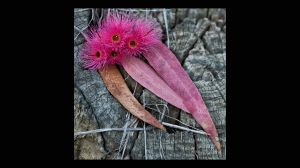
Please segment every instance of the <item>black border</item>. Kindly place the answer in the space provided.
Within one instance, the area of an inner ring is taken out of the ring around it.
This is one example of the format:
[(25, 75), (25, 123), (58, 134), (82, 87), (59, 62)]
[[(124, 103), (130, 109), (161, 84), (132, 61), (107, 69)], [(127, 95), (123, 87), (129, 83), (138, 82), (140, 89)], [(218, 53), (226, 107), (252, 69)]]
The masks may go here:
[[(18, 74), (22, 80), (21, 91), (15, 94), (25, 94), (19, 107), (12, 106), (21, 114), (17, 116), (17, 127), (19, 131), (22, 128), (18, 135), (22, 135), (21, 142), (25, 147), (24, 151), (33, 153), (32, 155), (24, 154), (24, 158), (34, 155), (36, 159), (49, 159), (74, 160), (73, 151), (73, 103), (74, 89), (73, 52), (74, 48), (73, 43), (73, 19), (74, 7), (85, 7), (85, 5), (79, 3), (71, 4), (65, 6), (61, 4), (49, 5), (47, 9), (38, 7), (26, 14), (27, 19), (21, 30), (26, 33), (25, 37), (28, 42), (21, 51), (27, 51), (29, 47), (31, 50), (26, 54), (26, 58), (20, 58), (19, 67), (13, 74)], [(254, 91), (254, 89), (246, 91), (250, 86), (248, 76), (252, 73), (247, 73), (251, 64), (247, 59), (244, 45), (245, 39), (244, 33), (250, 31), (241, 28), (249, 23), (240, 19), (240, 13), (245, 14), (245, 9), (238, 11), (236, 9), (226, 7), (227, 17), (226, 25), (227, 47), (227, 121), (226, 125), (227, 129), (227, 156), (226, 160), (247, 158), (245, 150), (251, 150), (249, 144), (251, 144), (248, 134), (245, 128), (253, 125), (250, 118), (253, 111), (245, 112), (245, 106), (251, 106), (251, 102), (253, 97), (249, 98), (247, 94), (252, 95), (257, 92), (248, 93)], [(129, 3), (128, 1), (121, 3), (103, 4), (108, 2), (100, 1), (96, 4), (93, 4), (88, 6), (111, 7), (145, 7), (149, 8), (154, 7), (177, 7), (181, 8), (186, 7), (190, 7), (194, 8), (199, 7), (224, 7), (228, 5), (223, 1), (203, 1), (195, 3), (186, 3), (178, 4), (173, 1), (169, 2), (165, 1), (158, 4), (154, 1)], [(14, 86), (20, 83), (18, 78)], [(34, 26), (30, 27), (26, 27), (27, 24)], [(38, 13), (42, 15), (37, 17)], [(54, 25), (62, 25), (57, 27)]]

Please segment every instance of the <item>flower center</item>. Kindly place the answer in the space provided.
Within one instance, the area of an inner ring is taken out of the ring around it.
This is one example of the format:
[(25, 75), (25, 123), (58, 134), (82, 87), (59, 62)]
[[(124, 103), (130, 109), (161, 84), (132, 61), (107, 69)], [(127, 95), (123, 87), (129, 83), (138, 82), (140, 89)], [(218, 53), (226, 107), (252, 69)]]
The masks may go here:
[(117, 35), (113, 35), (112, 38), (112, 40), (116, 42), (117, 41), (119, 41), (119, 36)]
[(118, 56), (118, 53), (116, 51), (112, 51), (111, 54), (112, 57), (114, 57)]
[(100, 58), (101, 55), (99, 51), (97, 51), (95, 56), (98, 58)]
[(129, 42), (130, 47), (134, 48), (135, 46), (136, 48), (137, 43), (136, 42), (132, 40), (132, 41)]

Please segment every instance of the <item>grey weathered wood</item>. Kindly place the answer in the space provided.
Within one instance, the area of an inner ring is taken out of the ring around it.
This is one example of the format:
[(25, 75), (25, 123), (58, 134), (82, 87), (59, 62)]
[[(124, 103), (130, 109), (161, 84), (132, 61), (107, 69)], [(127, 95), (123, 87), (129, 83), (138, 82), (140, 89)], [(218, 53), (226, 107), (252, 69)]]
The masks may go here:
[(84, 30), (88, 25), (91, 14), (91, 9), (74, 9), (74, 39), (77, 39), (75, 40), (74, 41), (74, 45), (78, 45), (84, 42), (84, 39), (82, 35), (80, 35), (80, 31), (84, 31)]
[(202, 19), (198, 21), (197, 20), (196, 18), (191, 18), (187, 17), (170, 32), (170, 48), (181, 62), (183, 62), (186, 57), (188, 56), (188, 52), (192, 49), (197, 41), (202, 35), (206, 30), (209, 27), (210, 23), (207, 19)]
[[(82, 136), (74, 137), (74, 159), (104, 159), (105, 157), (105, 153), (106, 153), (103, 147), (103, 139), (101, 135), (99, 134), (93, 134), (95, 135)], [(84, 131), (97, 129), (98, 125), (95, 117), (92, 113), (92, 111), (87, 103), (84, 98), (84, 96), (80, 93), (79, 89), (75, 87), (74, 90), (74, 132)]]
[[(226, 159), (226, 41), (226, 9), (167, 9), (168, 30), (169, 34), (170, 48), (181, 62), (183, 66), (199, 90), (217, 128), (222, 148), (222, 154), (218, 155), (214, 146), (206, 135), (199, 134), (175, 129), (173, 133), (164, 133), (159, 130), (146, 125), (151, 130), (126, 132), (116, 131), (111, 131), (74, 137), (74, 159), (135, 159), (139, 160), (146, 159)], [(97, 72), (93, 71), (85, 70), (81, 67), (79, 60), (79, 54), (84, 42), (82, 35), (79, 35), (74, 42), (74, 132), (85, 131), (102, 128), (143, 127), (144, 123), (129, 114), (109, 93)], [(171, 105), (164, 106), (165, 102), (137, 83), (120, 67), (119, 68), (131, 91), (135, 93), (134, 95), (156, 118), (168, 123), (184, 126), (188, 125), (197, 129), (202, 129), (200, 125), (193, 119), (191, 115), (182, 111)], [(78, 11), (82, 9), (74, 9), (74, 25), (81, 30), (85, 28), (89, 23), (92, 17), (92, 9)], [(157, 20), (165, 30), (164, 15), (162, 9), (152, 9), (157, 11), (135, 9), (133, 13), (142, 17), (151, 16), (157, 19)], [(94, 9), (95, 23), (101, 16), (101, 12), (106, 15), (107, 9)], [(163, 40), (167, 43), (166, 31), (164, 30), (164, 36)], [(74, 39), (78, 32), (74, 29)]]

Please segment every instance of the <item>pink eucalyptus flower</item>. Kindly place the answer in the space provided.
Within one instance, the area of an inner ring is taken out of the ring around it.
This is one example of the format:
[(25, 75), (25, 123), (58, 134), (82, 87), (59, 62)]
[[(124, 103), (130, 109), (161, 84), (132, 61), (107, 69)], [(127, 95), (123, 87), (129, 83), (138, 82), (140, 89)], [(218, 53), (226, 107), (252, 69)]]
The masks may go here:
[(101, 45), (99, 38), (95, 37), (91, 37), (93, 38), (88, 38), (86, 43), (83, 49), (81, 54), (81, 58), (84, 68), (94, 70), (96, 70), (103, 67), (106, 63), (108, 58), (106, 51), (106, 50), (103, 45)]
[(124, 39), (130, 28), (132, 24), (130, 17), (131, 16), (126, 14), (120, 13), (111, 13), (108, 17), (101, 22), (101, 25), (98, 30), (99, 34), (101, 37), (101, 43), (108, 47), (123, 47), (124, 45)]
[(130, 35), (126, 36), (125, 43), (126, 56), (136, 56), (141, 54), (146, 51), (146, 47), (148, 47), (144, 44), (144, 40), (143, 38), (140, 34), (136, 34), (132, 32), (131, 31)]
[(121, 61), (124, 59), (125, 55), (124, 49), (119, 47), (120, 48), (106, 47), (107, 59), (107, 64), (121, 64)]
[(147, 51), (148, 47), (160, 41), (162, 35), (162, 31), (158, 23), (152, 18), (145, 19), (133, 18), (132, 21), (131, 31), (128, 32), (126, 37), (125, 40), (125, 46), (127, 53), (127, 55), (134, 56), (141, 54)]

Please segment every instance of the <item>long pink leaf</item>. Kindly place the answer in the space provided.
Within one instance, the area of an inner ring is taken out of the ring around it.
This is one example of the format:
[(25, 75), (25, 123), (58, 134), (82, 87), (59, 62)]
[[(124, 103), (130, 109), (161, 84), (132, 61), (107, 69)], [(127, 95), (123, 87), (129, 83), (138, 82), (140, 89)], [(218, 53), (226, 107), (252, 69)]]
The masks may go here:
[(165, 46), (166, 45), (160, 42), (156, 45), (152, 47), (149, 51), (144, 54), (144, 56), (157, 73), (169, 86), (172, 89), (179, 95), (180, 95), (183, 100), (184, 105), (187, 107), (188, 111), (190, 111), (192, 115), (201, 126), (209, 135), (212, 141), (216, 146), (219, 152), (221, 148), (219, 141), (217, 132), (215, 126), (207, 109), (197, 88), (192, 81), (188, 75), (182, 67), (180, 63), (170, 49)]
[(143, 61), (136, 57), (127, 57), (123, 59), (121, 63), (127, 73), (135, 80), (140, 84), (146, 88), (159, 97), (165, 100), (169, 103), (189, 113), (189, 111), (183, 103), (183, 102), (180, 96), (179, 96), (166, 84), (164, 80), (159, 77), (155, 71), (147, 64), (143, 62)]

